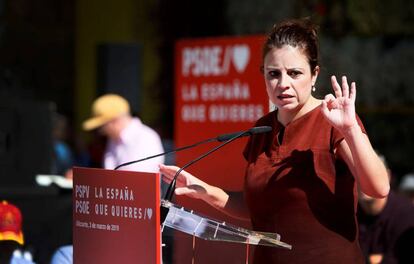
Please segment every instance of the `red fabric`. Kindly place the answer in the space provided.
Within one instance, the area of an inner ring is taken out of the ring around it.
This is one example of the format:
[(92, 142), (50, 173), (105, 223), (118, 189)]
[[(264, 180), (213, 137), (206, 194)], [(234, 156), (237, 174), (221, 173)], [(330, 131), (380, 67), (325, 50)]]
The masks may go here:
[[(277, 249), (266, 247), (255, 247), (254, 263), (363, 263), (363, 258), (357, 241), (358, 234), (356, 217), (355, 217), (357, 201), (356, 186), (354, 179), (344, 161), (338, 160), (334, 154), (334, 148), (344, 137), (326, 121), (321, 112), (319, 106), (308, 113), (287, 125), (284, 131), (282, 143), (278, 143), (277, 136), (283, 127), (277, 120), (275, 111), (258, 120), (256, 126), (268, 125), (273, 127), (272, 133), (252, 137), (245, 148), (244, 155), (248, 163), (245, 182), (245, 197), (250, 211), (253, 228), (258, 231), (275, 232), (281, 234), (281, 240), (292, 245), (293, 250)], [(365, 131), (359, 120), (361, 128)]]

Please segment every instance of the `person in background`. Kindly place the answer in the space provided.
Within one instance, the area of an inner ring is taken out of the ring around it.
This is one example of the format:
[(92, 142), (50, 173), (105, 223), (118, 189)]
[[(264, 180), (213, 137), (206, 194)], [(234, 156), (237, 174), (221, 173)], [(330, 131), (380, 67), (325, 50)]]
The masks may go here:
[(67, 245), (61, 247), (56, 250), (52, 257), (50, 264), (72, 264), (73, 262), (73, 246), (71, 245)]
[[(385, 167), (373, 149), (362, 124), (355, 112), (356, 85), (344, 76), (338, 81), (335, 76), (330, 77), (334, 94), (329, 94), (322, 100), (315, 98), (316, 82), (320, 71), (318, 41), (316, 26), (308, 19), (292, 19), (276, 24), (265, 39), (262, 56), (264, 80), (269, 99), (278, 108), (259, 119), (254, 126), (272, 126), (272, 132), (251, 136), (243, 153), (246, 161), (244, 192), (227, 192), (220, 188), (209, 184), (184, 171), (179, 174), (175, 193), (200, 199), (234, 217), (250, 220), (254, 230), (266, 232), (279, 233), (283, 241), (293, 246), (292, 250), (264, 247), (255, 247), (253, 263), (283, 264), (288, 263), (348, 264), (365, 263), (358, 241), (358, 225), (356, 220), (357, 194), (357, 184), (363, 192), (375, 197), (381, 198), (387, 196), (390, 187)], [(166, 181), (171, 181), (179, 167), (160, 165), (160, 170)]]
[[(105, 169), (113, 169), (117, 166), (123, 163), (157, 154), (164, 152), (161, 140), (158, 134), (154, 130), (142, 123), (139, 118), (131, 116), (129, 103), (121, 96), (114, 94), (107, 94), (98, 98), (93, 102), (92, 109), (92, 117), (83, 122), (83, 129), (87, 131), (98, 129), (98, 131), (107, 137), (108, 141), (105, 150), (103, 163)], [(127, 166), (121, 168), (124, 170), (130, 170), (146, 172), (158, 172), (158, 164), (165, 162), (162, 156)]]
[[(381, 198), (375, 198), (367, 195), (361, 192), (359, 195), (359, 205), (357, 213), (360, 233), (360, 245), (366, 259), (366, 264), (375, 264), (410, 263), (414, 263), (414, 255), (412, 251), (414, 244), (414, 207), (406, 197), (402, 196), (391, 190), (388, 196)], [(388, 174), (391, 181), (392, 173), (388, 168)]]
[(31, 255), (23, 254), (20, 249), (24, 244), (24, 238), (22, 230), (22, 215), (19, 209), (15, 206), (5, 201), (0, 202), (0, 264), (31, 264), (35, 263), (31, 261)]
[(70, 173), (71, 169), (74, 164), (74, 159), (72, 150), (66, 142), (67, 138), (67, 130), (68, 122), (66, 117), (58, 113), (54, 113), (53, 118), (53, 129), (52, 133), (54, 142), (53, 141), (54, 149), (54, 159), (52, 171), (52, 174), (55, 174), (65, 176)]
[(413, 204), (414, 206), (414, 174), (412, 173), (410, 173), (403, 176), (401, 182), (399, 186), (399, 192), (403, 195), (409, 198)]

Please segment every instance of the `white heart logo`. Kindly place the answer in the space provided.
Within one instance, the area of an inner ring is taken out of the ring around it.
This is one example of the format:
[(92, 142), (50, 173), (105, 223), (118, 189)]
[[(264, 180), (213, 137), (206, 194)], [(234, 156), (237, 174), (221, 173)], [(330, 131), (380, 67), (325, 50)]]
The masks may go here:
[(232, 57), (234, 66), (238, 73), (240, 73), (244, 72), (246, 66), (247, 66), (250, 56), (250, 50), (248, 46), (246, 45), (238, 45), (233, 47), (233, 55)]
[(147, 208), (147, 215), (150, 220), (152, 217), (152, 212), (153, 214), (152, 208)]

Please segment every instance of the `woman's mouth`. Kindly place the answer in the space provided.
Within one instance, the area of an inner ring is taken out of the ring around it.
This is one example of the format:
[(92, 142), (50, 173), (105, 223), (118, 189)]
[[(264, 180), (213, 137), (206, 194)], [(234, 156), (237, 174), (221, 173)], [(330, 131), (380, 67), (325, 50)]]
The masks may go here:
[(293, 98), (294, 96), (286, 94), (282, 94), (276, 97), (281, 100), (286, 99)]

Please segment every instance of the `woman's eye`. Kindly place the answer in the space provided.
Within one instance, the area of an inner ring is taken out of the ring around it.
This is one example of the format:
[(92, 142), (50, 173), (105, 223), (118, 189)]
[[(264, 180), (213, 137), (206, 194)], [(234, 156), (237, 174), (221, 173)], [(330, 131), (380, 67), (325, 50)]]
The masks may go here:
[(268, 75), (268, 78), (276, 78), (281, 74), (277, 71), (269, 71), (267, 75)]
[(295, 77), (296, 77), (302, 73), (300, 71), (292, 70), (294, 71), (290, 71), (289, 74), (290, 76)]

